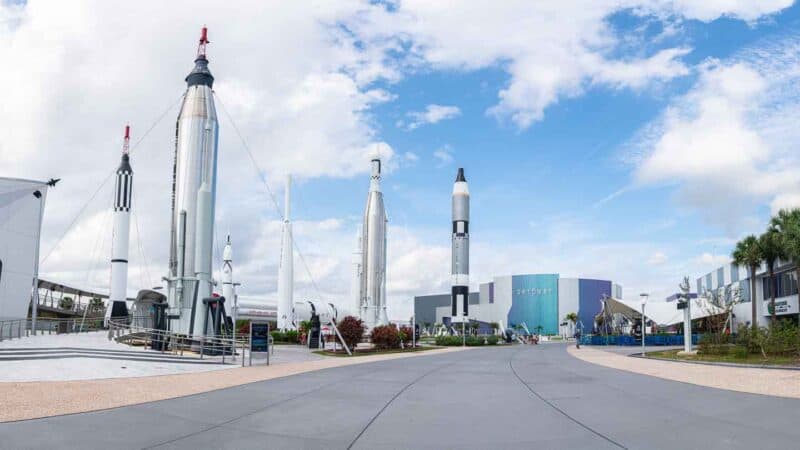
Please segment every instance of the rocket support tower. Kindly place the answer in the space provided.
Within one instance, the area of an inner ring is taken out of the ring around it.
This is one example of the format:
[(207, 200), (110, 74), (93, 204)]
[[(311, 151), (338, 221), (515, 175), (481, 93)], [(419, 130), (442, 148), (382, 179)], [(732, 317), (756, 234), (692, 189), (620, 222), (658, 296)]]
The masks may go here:
[(291, 176), (287, 175), (286, 181), (284, 209), (285, 208), (282, 232), (282, 238), (281, 255), (279, 264), (278, 289), (277, 328), (280, 330), (294, 330), (295, 326), (292, 319), (293, 317), (293, 252), (292, 229), (290, 217), (291, 187)]
[(171, 234), (168, 285), (168, 294), (170, 329), (176, 332), (198, 336), (207, 333), (203, 328), (207, 312), (203, 300), (212, 295), (212, 255), (216, 186), (218, 135), (218, 123), (212, 90), (214, 78), (209, 70), (206, 56), (207, 30), (203, 27), (194, 68), (186, 78), (187, 88), (177, 121), (173, 174)]
[(463, 168), (459, 168), (453, 189), (452, 200), (452, 259), (451, 282), (452, 287), (451, 296), (452, 319), (457, 319), (459, 311), (463, 317), (468, 317), (469, 275), (469, 194), (468, 185), (464, 176)]
[(126, 303), (130, 225), (130, 218), (132, 202), (133, 171), (130, 165), (129, 154), (130, 126), (126, 126), (125, 131), (122, 156), (120, 165), (116, 172), (116, 180), (114, 194), (111, 269), (109, 302), (106, 309), (104, 323), (108, 326), (108, 320), (114, 318), (126, 318), (128, 314)]
[(361, 239), (361, 269), (358, 275), (360, 288), (359, 300), (359, 313), (360, 317), (370, 329), (376, 326), (388, 324), (388, 320), (386, 300), (386, 280), (387, 218), (380, 186), (381, 172), (381, 159), (372, 159), (371, 164), (371, 173), (370, 188), (365, 210)]

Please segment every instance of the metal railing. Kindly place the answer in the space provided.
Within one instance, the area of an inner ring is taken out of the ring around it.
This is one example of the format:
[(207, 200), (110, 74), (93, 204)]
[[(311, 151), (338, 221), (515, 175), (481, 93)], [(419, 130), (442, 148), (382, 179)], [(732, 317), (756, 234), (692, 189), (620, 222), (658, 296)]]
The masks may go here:
[[(37, 335), (52, 334), (65, 334), (95, 331), (103, 329), (103, 318), (93, 318), (37, 318)], [(0, 320), (0, 341), (19, 338), (26, 337), (31, 335), (31, 319), (11, 319), (9, 320)]]
[(198, 356), (201, 360), (208, 356), (220, 356), (222, 364), (226, 364), (226, 357), (235, 362), (237, 356), (241, 356), (244, 367), (245, 357), (249, 350), (249, 335), (239, 335), (236, 339), (227, 335), (190, 335), (152, 328), (152, 322), (145, 318), (133, 317), (129, 319), (115, 320), (108, 320), (108, 338), (118, 342), (133, 345), (140, 345), (147, 349), (183, 356), (187, 353)]

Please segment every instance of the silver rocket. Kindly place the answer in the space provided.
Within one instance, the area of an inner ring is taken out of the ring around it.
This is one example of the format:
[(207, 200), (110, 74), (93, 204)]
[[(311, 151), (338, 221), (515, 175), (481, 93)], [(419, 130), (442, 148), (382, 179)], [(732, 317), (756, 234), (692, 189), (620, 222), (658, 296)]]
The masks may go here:
[(279, 264), (278, 287), (277, 328), (280, 330), (293, 330), (295, 327), (292, 319), (293, 313), (293, 252), (292, 229), (290, 218), (291, 186), (291, 176), (287, 175), (286, 181), (284, 209), (285, 208), (282, 232), (282, 240), (281, 255)]
[(388, 324), (388, 320), (386, 300), (386, 280), (387, 218), (380, 186), (381, 172), (381, 159), (372, 159), (371, 164), (371, 174), (370, 187), (365, 210), (360, 244), (361, 248), (361, 270), (355, 272), (359, 278), (360, 289), (359, 316), (369, 328)]
[(451, 279), (452, 291), (451, 296), (452, 317), (456, 318), (460, 311), (462, 316), (468, 316), (469, 274), (469, 194), (468, 185), (464, 176), (463, 168), (459, 168), (453, 188), (452, 199), (452, 260)]
[(123, 148), (120, 165), (116, 172), (116, 179), (114, 195), (110, 287), (109, 302), (105, 314), (105, 324), (107, 325), (109, 319), (127, 317), (127, 308), (126, 304), (127, 292), (128, 260), (129, 247), (130, 219), (132, 200), (133, 174), (129, 159), (130, 126), (126, 126), (123, 144)]
[(203, 327), (206, 312), (203, 299), (212, 296), (212, 254), (216, 185), (218, 137), (218, 123), (212, 89), (214, 78), (208, 68), (208, 61), (206, 57), (207, 29), (203, 27), (194, 68), (186, 78), (187, 88), (177, 120), (173, 175), (171, 233), (168, 285), (169, 318), (172, 331), (193, 335), (205, 334)]

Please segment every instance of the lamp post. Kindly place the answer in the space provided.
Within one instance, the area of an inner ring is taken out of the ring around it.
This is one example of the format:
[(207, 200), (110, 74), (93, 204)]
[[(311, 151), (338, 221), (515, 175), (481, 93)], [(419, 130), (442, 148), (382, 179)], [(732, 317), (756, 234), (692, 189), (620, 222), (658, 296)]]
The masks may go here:
[(646, 335), (646, 325), (645, 312), (645, 308), (649, 295), (650, 294), (644, 293), (640, 294), (641, 302), (641, 312), (642, 318), (641, 316), (642, 338), (642, 356), (645, 356), (646, 349), (645, 345)]

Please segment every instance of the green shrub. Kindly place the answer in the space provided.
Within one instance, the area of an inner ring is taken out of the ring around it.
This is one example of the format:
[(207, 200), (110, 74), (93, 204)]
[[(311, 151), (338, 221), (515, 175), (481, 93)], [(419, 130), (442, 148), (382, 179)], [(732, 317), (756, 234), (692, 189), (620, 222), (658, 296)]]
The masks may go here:
[(727, 335), (714, 333), (706, 333), (701, 336), (698, 346), (699, 353), (707, 355), (724, 355), (728, 353), (730, 348), (728, 343), (729, 339)]
[(465, 340), (465, 344), (468, 346), (480, 346), (484, 345), (484, 338), (480, 337), (472, 336), (467, 336)]
[(462, 345), (462, 337), (456, 336), (445, 335), (443, 336), (437, 336), (435, 340), (435, 344), (439, 346), (458, 346)]
[(400, 338), (400, 334), (398, 330), (395, 326), (390, 324), (391, 325), (379, 326), (372, 329), (370, 338), (376, 349), (390, 349), (399, 348), (401, 339)]
[(490, 345), (497, 345), (499, 341), (499, 337), (496, 335), (491, 335), (487, 337), (487, 344)]
[(288, 330), (284, 332), (285, 340), (285, 341), (289, 343), (298, 343), (299, 341), (299, 332), (295, 330)]
[(286, 338), (285, 333), (277, 330), (275, 331), (271, 331), (270, 334), (275, 342), (285, 342)]
[(731, 354), (736, 358), (741, 359), (745, 359), (748, 357), (749, 351), (747, 347), (740, 345), (735, 345), (731, 350)]

